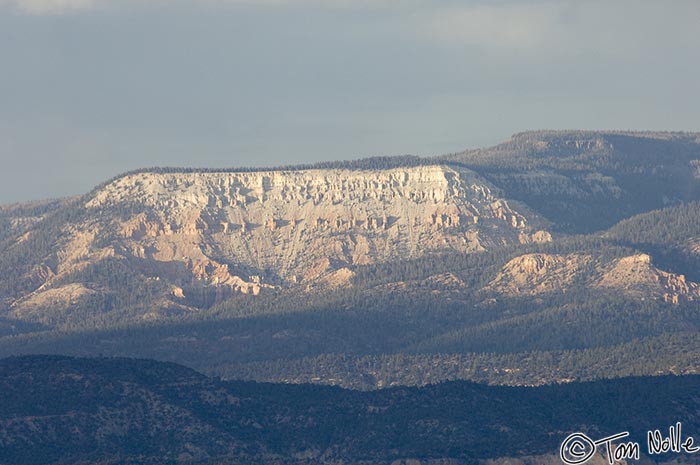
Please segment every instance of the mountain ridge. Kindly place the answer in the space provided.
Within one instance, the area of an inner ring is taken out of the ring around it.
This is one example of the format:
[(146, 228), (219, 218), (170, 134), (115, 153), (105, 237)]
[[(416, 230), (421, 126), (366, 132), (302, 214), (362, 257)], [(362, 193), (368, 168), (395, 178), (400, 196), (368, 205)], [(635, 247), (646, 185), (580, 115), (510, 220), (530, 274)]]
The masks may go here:
[[(544, 223), (524, 206), (511, 207), (498, 190), (468, 170), (457, 170), (439, 165), (425, 165), (417, 167), (376, 170), (315, 170), (212, 173), (142, 173), (123, 176), (78, 202), (82, 219), (64, 224), (60, 240), (45, 257), (23, 276), (23, 280), (42, 283), (29, 294), (9, 304), (14, 316), (22, 315), (22, 302), (56, 286), (74, 286), (64, 293), (52, 292), (53, 301), (65, 294), (67, 299), (87, 297), (103, 291), (81, 284), (85, 289), (75, 288), (71, 275), (109, 260), (126, 260), (129, 267), (154, 279), (170, 282), (170, 310), (201, 305), (187, 296), (203, 291), (219, 293), (218, 300), (232, 291), (257, 294), (263, 289), (300, 282), (313, 286), (318, 279), (347, 281), (350, 275), (343, 267), (422, 255), (437, 249), (452, 249), (467, 253), (508, 244), (550, 239), (548, 232), (536, 228)], [(11, 246), (19, 247), (32, 236), (31, 229)], [(525, 209), (527, 217), (514, 209)]]
[[(152, 355), (210, 371), (243, 365), (251, 379), (267, 379), (271, 363), (292, 379), (310, 379), (323, 372), (348, 372), (339, 355), (356, 360), (387, 360), (426, 355), (443, 357), (436, 374), (420, 361), (414, 369), (401, 361), (395, 380), (450, 378), (449, 360), (457, 360), (456, 373), (482, 379), (469, 368), (465, 354), (477, 354), (495, 367), (503, 357), (574, 351), (570, 368), (561, 357), (551, 374), (515, 377), (523, 384), (586, 377), (587, 351), (610, 347), (619, 352), (649, 353), (645, 344), (665, 338), (678, 342), (700, 330), (698, 303), (700, 223), (700, 141), (698, 134), (540, 131), (514, 135), (511, 140), (490, 148), (433, 158), (385, 157), (317, 165), (315, 169), (147, 169), (119, 176), (74, 199), (0, 209), (0, 263), (0, 355), (42, 350), (50, 353)], [(658, 351), (651, 374), (691, 369), (693, 352)], [(484, 375), (492, 382), (512, 382), (513, 377), (499, 368)], [(358, 370), (351, 369), (360, 378), (341, 381), (348, 385), (367, 385)]]

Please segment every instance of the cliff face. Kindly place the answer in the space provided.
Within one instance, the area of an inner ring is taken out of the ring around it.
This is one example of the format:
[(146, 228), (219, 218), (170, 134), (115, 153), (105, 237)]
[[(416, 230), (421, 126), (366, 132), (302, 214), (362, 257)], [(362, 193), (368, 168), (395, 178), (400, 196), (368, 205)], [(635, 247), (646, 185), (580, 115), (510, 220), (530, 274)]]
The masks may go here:
[(260, 275), (262, 281), (280, 284), (308, 281), (343, 266), (419, 256), (434, 250), (453, 249), (468, 252), (530, 240), (540, 223), (533, 215), (516, 210), (494, 189), (472, 172), (439, 166), (429, 166), (378, 171), (321, 170), (276, 172), (185, 174), (138, 174), (121, 178), (98, 192), (85, 204), (88, 209), (118, 209), (135, 204), (143, 211), (125, 220), (109, 218), (118, 233), (118, 242), (135, 256), (160, 262), (183, 261), (196, 277), (217, 284), (232, 284), (229, 274), (242, 269)]
[(258, 293), (269, 287), (303, 286), (307, 290), (319, 284), (341, 286), (352, 280), (351, 266), (415, 257), (438, 251), (476, 252), (519, 243), (552, 240), (542, 220), (522, 205), (514, 205), (502, 196), (501, 192), (470, 170), (437, 165), (379, 170), (326, 170), (206, 173), (142, 173), (126, 175), (102, 187), (82, 202), (86, 219), (65, 225), (57, 252), (36, 265), (26, 278), (37, 282), (35, 291), (11, 303), (18, 317), (49, 300), (60, 307), (60, 298), (65, 295), (69, 305), (76, 298), (91, 296), (96, 289), (77, 289), (69, 276), (104, 259), (128, 260), (129, 266), (147, 277), (171, 284), (170, 305), (192, 305), (187, 295), (195, 288), (218, 288), (222, 292)]

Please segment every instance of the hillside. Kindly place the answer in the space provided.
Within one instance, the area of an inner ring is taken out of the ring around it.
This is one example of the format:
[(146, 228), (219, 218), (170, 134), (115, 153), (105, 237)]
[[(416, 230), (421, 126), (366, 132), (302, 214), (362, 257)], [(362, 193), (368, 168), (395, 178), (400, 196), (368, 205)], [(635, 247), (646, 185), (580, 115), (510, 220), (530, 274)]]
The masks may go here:
[[(9, 317), (53, 325), (70, 324), (76, 308), (111, 306), (115, 312), (131, 306), (124, 318), (153, 319), (164, 313), (185, 313), (205, 308), (236, 293), (257, 294), (269, 289), (294, 287), (323, 289), (347, 285), (354, 274), (348, 267), (422, 256), (437, 251), (473, 252), (550, 239), (542, 220), (525, 206), (511, 206), (498, 190), (469, 170), (433, 165), (379, 170), (313, 170), (225, 173), (138, 173), (121, 177), (72, 204), (66, 212), (44, 219), (4, 247), (0, 265), (13, 271), (0, 278)], [(122, 302), (109, 296), (123, 294), (123, 280), (141, 281), (137, 310), (133, 301)], [(45, 307), (53, 307), (53, 316), (41, 315)], [(46, 238), (48, 229), (56, 231)]]
[[(664, 429), (680, 420), (687, 435), (700, 430), (696, 377), (627, 378), (621, 380), (527, 388), (490, 387), (462, 382), (441, 384), (420, 389), (402, 388), (366, 393), (309, 385), (298, 386), (229, 382), (208, 378), (184, 367), (145, 360), (117, 359), (75, 359), (63, 357), (25, 357), (0, 360), (0, 388), (6, 401), (0, 404), (0, 462), (13, 464), (84, 463), (100, 464), (117, 463), (186, 464), (202, 463), (317, 464), (365, 464), (408, 463), (417, 465), (510, 463), (515, 459), (531, 463), (556, 463), (559, 444), (569, 433), (581, 431), (594, 438), (629, 430), (632, 440), (644, 441), (647, 430)], [(677, 459), (687, 464), (691, 457), (666, 455), (661, 460)], [(604, 460), (598, 455), (593, 464)]]
[[(635, 374), (696, 373), (696, 339), (700, 328), (700, 213), (698, 199), (700, 147), (697, 133), (525, 132), (498, 146), (436, 158), (396, 157), (273, 169), (210, 170), (158, 168), (135, 171), (102, 183), (83, 197), (0, 208), (0, 355), (40, 353), (145, 357), (181, 363), (209, 373), (265, 381), (309, 381), (370, 389), (395, 384), (417, 384), (448, 379), (472, 379), (497, 384), (535, 384)], [(604, 368), (588, 366), (592, 356), (611, 351)]]
[(526, 203), (558, 225), (559, 230), (570, 233), (589, 233), (608, 228), (627, 217), (648, 211), (674, 205), (680, 202), (700, 199), (700, 135), (696, 133), (678, 133), (599, 131), (539, 131), (516, 134), (507, 141), (494, 147), (468, 151), (446, 157), (477, 171), (490, 181), (502, 188), (509, 197)]

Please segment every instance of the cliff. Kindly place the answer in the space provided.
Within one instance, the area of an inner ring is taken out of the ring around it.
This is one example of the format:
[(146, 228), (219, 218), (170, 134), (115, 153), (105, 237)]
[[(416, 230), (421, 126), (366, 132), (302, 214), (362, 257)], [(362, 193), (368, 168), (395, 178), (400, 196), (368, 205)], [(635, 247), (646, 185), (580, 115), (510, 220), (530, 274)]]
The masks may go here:
[[(67, 310), (79, 300), (109, 294), (111, 289), (94, 285), (79, 274), (107, 262), (122, 261), (133, 272), (167, 286), (166, 294), (155, 298), (153, 306), (175, 311), (189, 311), (238, 292), (256, 295), (273, 287), (297, 287), (307, 290), (348, 285), (354, 276), (351, 267), (417, 257), (436, 252), (454, 251), (466, 253), (495, 249), (515, 244), (552, 240), (544, 221), (524, 205), (505, 199), (502, 192), (471, 170), (443, 165), (433, 165), (377, 170), (325, 169), (277, 171), (200, 173), (194, 172), (141, 172), (120, 177), (81, 199), (77, 206), (82, 214), (62, 225), (50, 254), (35, 263), (22, 279), (35, 284), (31, 290), (10, 302), (13, 317), (30, 318), (33, 310), (48, 306)], [(19, 247), (28, 237), (20, 237), (15, 245)]]

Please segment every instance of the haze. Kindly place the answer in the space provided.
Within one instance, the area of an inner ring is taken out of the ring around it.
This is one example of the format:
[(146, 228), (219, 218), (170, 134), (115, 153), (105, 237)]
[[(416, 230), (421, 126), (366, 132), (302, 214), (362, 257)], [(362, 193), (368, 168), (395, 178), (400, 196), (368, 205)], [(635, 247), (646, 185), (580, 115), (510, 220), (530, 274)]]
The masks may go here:
[(125, 170), (149, 166), (187, 166), (218, 167), (275, 165), (409, 153), (427, 156), (497, 143), (517, 131), (542, 128), (700, 130), (700, 27), (700, 3), (693, 1), (564, 1), (264, 0), (150, 1), (127, 0), (0, 0), (0, 204), (76, 194)]

